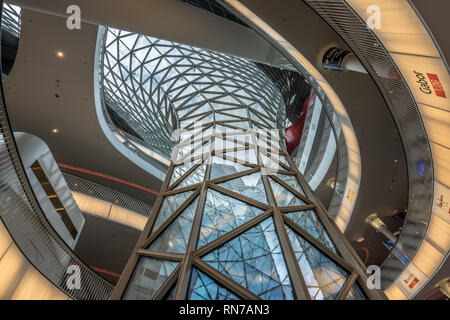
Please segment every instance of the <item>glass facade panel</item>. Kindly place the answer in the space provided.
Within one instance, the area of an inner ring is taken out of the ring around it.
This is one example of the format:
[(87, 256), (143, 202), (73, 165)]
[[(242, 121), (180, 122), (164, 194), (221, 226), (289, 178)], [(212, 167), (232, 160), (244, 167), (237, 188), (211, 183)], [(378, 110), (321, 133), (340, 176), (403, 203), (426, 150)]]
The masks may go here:
[(20, 34), (21, 24), (21, 7), (5, 3), (3, 4), (2, 21), (2, 29), (9, 33), (17, 38), (19, 38)]
[(206, 162), (198, 167), (193, 171), (186, 177), (183, 180), (175, 189), (179, 189), (203, 182), (206, 168)]
[(303, 190), (298, 182), (297, 178), (293, 175), (289, 175), (285, 174), (277, 173), (276, 176), (291, 187), (300, 193), (300, 194), (305, 195)]
[(285, 156), (281, 154), (279, 154), (277, 158), (279, 162), (283, 163), (284, 164), (289, 167), (290, 167), (290, 166), (286, 157), (287, 156)]
[(230, 110), (225, 110), (224, 112), (231, 115), (238, 116), (243, 118), (247, 118), (247, 111), (246, 109), (239, 106), (239, 108)]
[(209, 277), (195, 268), (194, 268), (192, 272), (188, 294), (188, 299), (191, 300), (240, 300), (238, 297), (228, 290), (223, 287), (219, 285), (213, 280)]
[(221, 151), (225, 149), (235, 149), (239, 147), (243, 147), (244, 145), (237, 141), (231, 141), (224, 139), (216, 137), (215, 139), (214, 146), (214, 150), (219, 151)]
[[(260, 152), (260, 156), (262, 161), (262, 166), (264, 166), (264, 167), (276, 170), (281, 170), (282, 168), (278, 163), (269, 157), (267, 156), (270, 155), (270, 154), (264, 151), (264, 152)], [(259, 150), (261, 151), (261, 149)]]
[[(182, 263), (190, 260), (185, 258), (189, 255), (202, 259), (212, 267), (207, 276), (195, 268), (191, 274), (181, 273), (175, 283), (180, 284), (176, 299), (233, 299), (245, 295), (245, 288), (264, 299), (291, 299), (302, 296), (303, 291), (308, 289), (313, 299), (335, 299), (350, 274), (331, 259), (336, 250), (330, 236), (313, 211), (299, 211), (286, 214), (298, 225), (332, 250), (324, 254), (277, 219), (285, 207), (300, 206), (316, 202), (313, 195), (305, 196), (303, 181), (284, 173), (298, 170), (290, 166), (283, 141), (283, 132), (276, 131), (286, 123), (286, 93), (284, 89), (290, 71), (262, 65), (236, 57), (151, 37), (113, 29), (107, 29), (104, 46), (103, 69), (103, 93), (105, 104), (118, 115), (151, 150), (172, 160), (173, 172), (168, 188), (162, 190), (163, 201), (151, 233), (144, 229), (147, 242), (140, 248), (167, 253), (177, 253), (183, 256)], [(151, 243), (152, 235), (194, 192), (199, 194)], [(234, 281), (233, 292), (211, 279), (219, 279), (222, 274)], [(229, 178), (232, 174), (241, 175), (216, 184), (227, 191), (218, 192), (210, 181), (220, 178)], [(192, 186), (192, 191), (166, 196), (177, 181), (176, 189)], [(307, 285), (304, 289), (294, 260), (297, 260)], [(347, 299), (361, 297), (360, 291), (354, 286)], [(212, 242), (232, 231), (237, 233), (222, 242)], [(156, 290), (141, 291), (140, 297), (151, 298)], [(258, 223), (251, 220), (267, 212), (268, 218)], [(181, 176), (198, 163), (198, 167), (180, 182)], [(259, 201), (264, 209), (249, 204), (250, 199)], [(175, 290), (173, 285), (164, 299), (172, 298)], [(140, 259), (134, 274), (143, 273)], [(133, 279), (129, 286), (146, 287)], [(177, 146), (172, 136), (179, 136), (183, 142)], [(161, 270), (156, 259), (154, 270)], [(241, 174), (254, 168), (253, 173)], [(219, 132), (226, 134), (229, 139), (225, 139)], [(339, 240), (333, 232), (333, 241)], [(200, 157), (194, 163), (193, 156)], [(170, 273), (163, 270), (162, 275)]]
[[(196, 157), (196, 156), (204, 154), (209, 152), (210, 151), (211, 141), (209, 141), (205, 143), (201, 145), (202, 146), (192, 152), (191, 157), (192, 158)], [(205, 154), (204, 159), (206, 156)]]
[(173, 170), (173, 172), (170, 180), (169, 185), (170, 186), (175, 182), (184, 174), (191, 168), (196, 164), (199, 162), (197, 161), (198, 162), (193, 161), (193, 162), (183, 164), (176, 166)]
[(207, 197), (203, 214), (202, 223), (198, 245), (198, 247), (202, 246), (218, 238), (224, 234), (234, 229), (261, 213), (262, 213), (262, 210), (232, 197), (227, 196), (219, 192), (212, 189), (209, 189), (207, 193)]
[(203, 142), (203, 141), (199, 140), (201, 141), (192, 141), (192, 142), (182, 146), (178, 149), (178, 153), (176, 159), (176, 160), (180, 160), (187, 156), (189, 158), (188, 159), (192, 157), (194, 152), (196, 152), (193, 150)]
[(263, 203), (268, 204), (267, 197), (262, 179), (261, 172), (256, 172), (249, 175), (242, 176), (225, 182), (219, 183), (218, 185), (238, 193), (244, 196), (258, 201)]
[(268, 218), (257, 226), (245, 232), (202, 258), (205, 261), (216, 269), (262, 298), (268, 300), (293, 299), (293, 294), (291, 285), (274, 226), (272, 218)]
[(279, 207), (292, 206), (297, 206), (306, 205), (306, 203), (295, 195), (280, 184), (276, 182), (272, 179), (270, 177), (270, 181), (273, 192), (276, 200)]
[(367, 300), (367, 298), (365, 294), (363, 292), (359, 284), (355, 283), (352, 287), (349, 293), (345, 299), (346, 300)]
[(167, 196), (165, 197), (158, 213), (158, 216), (152, 228), (152, 232), (156, 230), (159, 226), (165, 222), (168, 217), (180, 206), (194, 191), (185, 191), (187, 192), (178, 193), (174, 195)]
[(305, 211), (301, 211), (286, 213), (287, 218), (288, 217), (296, 223), (302, 228), (318, 240), (323, 244), (332, 250), (336, 253), (338, 253), (333, 243), (329, 237), (325, 229), (322, 224), (313, 210), (307, 210)]
[(138, 262), (135, 271), (131, 278), (127, 288), (123, 296), (123, 299), (128, 300), (145, 300), (151, 298), (159, 289), (177, 266), (177, 262), (161, 260), (148, 257), (141, 257)]
[(227, 176), (238, 172), (242, 172), (251, 169), (251, 168), (245, 165), (229, 160), (218, 157), (213, 157), (212, 159), (210, 180), (211, 180), (225, 176)]
[(253, 140), (251, 134), (228, 134), (225, 136), (229, 139), (232, 139), (238, 145), (240, 144), (238, 143), (249, 144), (253, 144)]
[(147, 250), (162, 251), (178, 253), (184, 253), (188, 242), (195, 213), (197, 206), (198, 198), (196, 198), (157, 238), (152, 243)]
[(302, 273), (310, 294), (313, 300), (335, 300), (350, 274), (333, 262), (333, 261), (291, 229), (286, 226), (289, 237)]
[(224, 153), (224, 155), (231, 157), (232, 157), (239, 160), (239, 162), (244, 162), (252, 164), (256, 164), (257, 162), (256, 154), (254, 149), (251, 148), (246, 150), (229, 151)]
[(162, 300), (173, 300), (174, 295), (175, 293), (176, 285), (173, 285), (166, 295), (164, 296)]

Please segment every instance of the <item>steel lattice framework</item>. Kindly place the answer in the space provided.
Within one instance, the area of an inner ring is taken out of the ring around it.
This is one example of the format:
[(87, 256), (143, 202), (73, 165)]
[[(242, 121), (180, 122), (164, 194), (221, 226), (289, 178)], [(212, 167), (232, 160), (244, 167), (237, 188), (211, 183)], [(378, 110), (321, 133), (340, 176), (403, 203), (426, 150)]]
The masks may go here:
[[(276, 130), (285, 120), (285, 106), (280, 91), (268, 76), (255, 64), (246, 60), (133, 33), (109, 29), (105, 37), (104, 64), (104, 94), (114, 105), (117, 113), (129, 120), (129, 124), (159, 152), (171, 156), (171, 164), (161, 191), (145, 228), (114, 292), (113, 299), (363, 299), (375, 297), (372, 290), (366, 290), (364, 283), (364, 272), (351, 248), (316, 199), (286, 152), (284, 144)], [(176, 144), (170, 139), (174, 136), (178, 139)]]

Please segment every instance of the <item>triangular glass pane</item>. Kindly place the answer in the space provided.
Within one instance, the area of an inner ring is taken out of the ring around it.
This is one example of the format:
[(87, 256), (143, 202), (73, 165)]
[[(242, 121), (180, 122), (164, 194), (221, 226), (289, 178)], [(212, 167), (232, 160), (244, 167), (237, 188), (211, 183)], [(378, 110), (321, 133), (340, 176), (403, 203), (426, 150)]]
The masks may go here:
[(198, 121), (201, 116), (196, 116), (196, 117), (188, 119), (182, 120), (179, 121), (180, 125), (180, 129), (181, 128), (185, 130), (193, 124), (194, 122)]
[(279, 173), (275, 175), (284, 182), (303, 195), (305, 195), (296, 177), (293, 175), (281, 174)]
[(240, 108), (236, 109), (222, 111), (228, 114), (237, 116), (245, 118), (247, 118), (247, 109), (245, 108)]
[(226, 115), (219, 113), (216, 112), (215, 115), (215, 121), (220, 121), (237, 120), (242, 120), (233, 116), (227, 115)]
[(218, 185), (240, 194), (244, 196), (258, 201), (263, 203), (268, 204), (267, 197), (262, 179), (261, 172), (256, 172), (249, 175), (242, 176), (219, 184)]
[(272, 218), (268, 218), (256, 226), (248, 230), (202, 258), (206, 262), (242, 286), (248, 289), (263, 299), (270, 300), (289, 300), (293, 299), (293, 292), (288, 274)]
[(263, 212), (263, 210), (231, 197), (225, 195), (212, 189), (208, 189), (203, 215), (198, 244), (198, 248), (218, 238), (228, 232), (234, 229)]
[(130, 281), (124, 294), (122, 299), (129, 300), (150, 300), (160, 288), (177, 266), (179, 262), (160, 260), (148, 257), (140, 257)]
[(215, 133), (226, 133), (227, 135), (233, 133), (238, 133), (242, 132), (224, 125), (218, 124), (216, 124), (214, 125), (215, 129)]
[(197, 105), (191, 105), (191, 106), (184, 108), (186, 109), (179, 110), (177, 111), (177, 115), (181, 118), (185, 116), (189, 112), (193, 110), (196, 106)]
[[(209, 140), (200, 147), (193, 152), (191, 156), (191, 158), (193, 158), (199, 155), (208, 153), (210, 150), (211, 141)], [(207, 155), (203, 156), (205, 157), (202, 157), (203, 159), (206, 158)]]
[(203, 182), (204, 177), (206, 168), (206, 163), (203, 163), (205, 164), (199, 166), (186, 177), (184, 178), (182, 182), (173, 189), (179, 189), (192, 185)]
[(327, 232), (320, 221), (316, 214), (313, 210), (307, 210), (305, 211), (298, 211), (294, 212), (286, 213), (286, 216), (292, 220), (302, 228), (323, 244), (332, 250), (337, 254), (337, 251)]
[(231, 96), (230, 95), (226, 95), (226, 96), (221, 97), (217, 99), (216, 100), (216, 101), (221, 102), (229, 103), (237, 105), (240, 105), (240, 102), (236, 100)]
[(287, 231), (304, 279), (312, 299), (315, 300), (331, 300), (336, 299), (345, 282), (349, 276), (349, 273), (340, 267), (324, 254), (287, 226), (286, 227)]
[(276, 182), (271, 178), (270, 179), (270, 180), (273, 192), (276, 200), (279, 207), (290, 206), (297, 206), (306, 205), (306, 203), (299, 198), (280, 184)]
[(278, 160), (289, 167), (290, 167), (290, 165), (286, 157), (287, 156), (285, 156), (281, 154), (278, 155)]
[(198, 198), (196, 198), (158, 237), (155, 241), (153, 241), (147, 249), (155, 251), (171, 252), (180, 253), (185, 253), (186, 247), (188, 242), (195, 213), (197, 206)]
[(251, 168), (245, 165), (229, 160), (214, 156), (212, 159), (211, 168), (211, 175), (210, 180), (229, 175), (239, 172), (245, 171), (251, 169)]
[(349, 293), (345, 299), (346, 300), (367, 300), (367, 298), (358, 283), (355, 283), (350, 290)]
[(261, 147), (265, 148), (270, 150), (273, 149), (271, 145), (270, 147), (263, 139), (257, 138), (256, 138), (258, 146)]
[(219, 285), (212, 279), (194, 267), (191, 276), (189, 289), (188, 294), (188, 300), (241, 300), (230, 291)]
[(235, 149), (244, 147), (244, 144), (239, 143), (239, 141), (231, 141), (223, 139), (216, 137), (214, 143), (214, 150), (219, 151), (227, 149)]
[(202, 135), (202, 128), (194, 127), (192, 127), (188, 129), (179, 129), (179, 133), (180, 137), (179, 144), (188, 144), (206, 135)]
[(194, 142), (184, 145), (179, 148), (176, 156), (176, 160), (180, 160), (181, 159), (188, 154), (192, 154), (194, 149), (201, 143), (203, 143), (203, 140), (199, 140), (199, 141)]
[(213, 126), (209, 126), (207, 129), (202, 132), (202, 137), (207, 137), (213, 133)]
[(204, 104), (204, 105), (200, 107), (194, 111), (190, 114), (186, 115), (189, 117), (196, 115), (198, 115), (206, 112), (211, 111), (211, 109), (210, 105), (206, 104)]
[(173, 172), (170, 180), (169, 185), (170, 186), (175, 182), (184, 174), (197, 163), (195, 162), (189, 162), (191, 163), (186, 163), (176, 166), (173, 170)]
[(203, 124), (206, 125), (208, 123), (213, 122), (213, 115), (212, 113), (207, 115), (206, 115), (202, 117), (199, 121)]
[(257, 163), (256, 154), (254, 150), (255, 149), (249, 149), (245, 150), (229, 151), (225, 153), (224, 154), (224, 155), (229, 156), (244, 162), (247, 162), (251, 164), (255, 164)]
[(169, 196), (166, 196), (163, 201), (159, 211), (158, 216), (152, 228), (152, 231), (155, 231), (160, 225), (164, 223), (169, 216), (181, 206), (181, 204), (195, 191), (189, 191), (185, 192), (179, 193)]
[(249, 129), (249, 122), (247, 121), (239, 121), (237, 122), (227, 122), (228, 124), (238, 128), (239, 129), (245, 130)]

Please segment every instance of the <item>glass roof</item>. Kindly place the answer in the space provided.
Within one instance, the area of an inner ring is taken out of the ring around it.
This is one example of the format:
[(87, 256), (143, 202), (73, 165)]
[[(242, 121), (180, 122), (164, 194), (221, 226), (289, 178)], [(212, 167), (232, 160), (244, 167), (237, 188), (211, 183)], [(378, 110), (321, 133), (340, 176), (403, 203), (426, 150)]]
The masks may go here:
[(278, 127), (284, 120), (285, 109), (282, 94), (269, 77), (255, 63), (240, 58), (121, 30), (109, 28), (105, 30), (103, 65), (103, 91), (105, 103), (117, 113), (145, 142), (152, 150), (169, 159), (175, 143), (173, 135), (176, 129), (191, 127), (195, 121), (211, 122), (223, 120), (218, 118), (219, 114), (213, 117), (214, 111), (224, 110), (220, 117), (230, 119), (234, 116), (250, 116), (268, 129)]

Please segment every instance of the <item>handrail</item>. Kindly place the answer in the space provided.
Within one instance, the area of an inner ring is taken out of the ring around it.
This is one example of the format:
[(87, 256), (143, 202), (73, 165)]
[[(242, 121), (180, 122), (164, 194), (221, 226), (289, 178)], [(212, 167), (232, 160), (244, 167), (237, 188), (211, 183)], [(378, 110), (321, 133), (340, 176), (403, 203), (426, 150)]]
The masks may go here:
[[(56, 233), (47, 221), (31, 188), (19, 155), (12, 131), (7, 111), (2, 82), (0, 88), (0, 217), (15, 242), (24, 255), (36, 269), (55, 285), (73, 299), (94, 300), (107, 300), (115, 286), (105, 280), (80, 260)], [(81, 284), (80, 288), (67, 285), (71, 275), (66, 269), (71, 265), (79, 266)], [(0, 14), (3, 7), (3, 1), (1, 1)]]
[(99, 26), (98, 30), (95, 57), (94, 66), (94, 98), (97, 117), (101, 128), (108, 141), (121, 153), (136, 165), (157, 178), (163, 181), (168, 169), (170, 161), (156, 152), (142, 140), (133, 137), (122, 130), (116, 127), (109, 114), (104, 99), (104, 88), (103, 84), (104, 80), (103, 67), (104, 63), (105, 41), (105, 34), (108, 27)]

